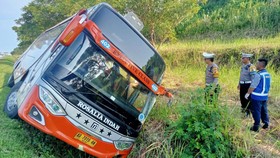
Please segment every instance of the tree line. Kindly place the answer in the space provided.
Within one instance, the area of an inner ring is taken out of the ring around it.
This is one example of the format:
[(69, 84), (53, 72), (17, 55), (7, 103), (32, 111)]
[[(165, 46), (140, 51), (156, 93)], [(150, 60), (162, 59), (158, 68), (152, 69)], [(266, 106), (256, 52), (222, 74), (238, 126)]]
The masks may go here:
[[(170, 42), (178, 40), (214, 39), (254, 37), (264, 37), (276, 35), (280, 30), (280, 0), (250, 0), (246, 1), (242, 0), (137, 0), (104, 0), (123, 15), (128, 11), (132, 11), (136, 13), (143, 22), (145, 27), (142, 32), (147, 39), (154, 45), (160, 45), (165, 42)], [(15, 21), (17, 25), (12, 28), (17, 34), (19, 42), (18, 47), (14, 49), (13, 54), (21, 54), (42, 32), (74, 14), (82, 8), (87, 8), (104, 1), (98, 0), (34, 0), (23, 8), (23, 13), (20, 18)]]

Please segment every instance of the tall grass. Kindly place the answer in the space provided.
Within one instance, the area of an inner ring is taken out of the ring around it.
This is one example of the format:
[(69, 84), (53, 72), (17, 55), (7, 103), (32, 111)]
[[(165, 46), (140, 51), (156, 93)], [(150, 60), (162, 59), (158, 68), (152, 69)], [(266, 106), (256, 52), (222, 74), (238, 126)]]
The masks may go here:
[(182, 38), (201, 39), (207, 38), (208, 39), (221, 39), (238, 38), (259, 37), (263, 37), (274, 36), (279, 33), (280, 27), (280, 20), (279, 16), (280, 10), (279, 11), (280, 5), (279, 0), (268, 1), (260, 0), (246, 0), (248, 1), (240, 0), (208, 0), (206, 5), (202, 5), (202, 7), (198, 14), (191, 19), (187, 19), (177, 27), (177, 32), (178, 36)]
[[(217, 106), (206, 104), (204, 100), (204, 93), (202, 88), (195, 88), (192, 90), (188, 90), (180, 89), (176, 92), (175, 101), (172, 107), (166, 107), (166, 100), (160, 99), (150, 115), (139, 138), (138, 139), (130, 157), (160, 157), (164, 158), (191, 157), (218, 157), (243, 157), (248, 156), (251, 154), (250, 150), (254, 141), (254, 139), (249, 130), (250, 123), (244, 123), (243, 117), (241, 116), (239, 107), (234, 107), (220, 101)], [(184, 130), (188, 128), (188, 132)]]
[(247, 39), (228, 41), (224, 41), (216, 40), (212, 41), (208, 40), (200, 41), (190, 41), (180, 42), (173, 44), (168, 44), (162, 45), (159, 49), (162, 55), (166, 60), (165, 60), (169, 67), (169, 68), (173, 69), (173, 67), (181, 67), (179, 68), (195, 65), (203, 66), (203, 62), (201, 63), (202, 56), (202, 52), (212, 52), (216, 54), (216, 62), (220, 65), (227, 65), (230, 67), (236, 66), (240, 66), (241, 52), (253, 53), (254, 55), (251, 61), (256, 62), (256, 58), (263, 57), (270, 59), (270, 66), (274, 67), (274, 70), (277, 71), (280, 66), (280, 46), (278, 41), (280, 40), (280, 35), (276, 38), (262, 39), (251, 39), (245, 40)]
[[(186, 115), (193, 116), (188, 118), (195, 119), (203, 125), (208, 124), (210, 119), (200, 120), (202, 114), (200, 113), (214, 110), (202, 104), (197, 104), (197, 102), (202, 102), (201, 94), (195, 91), (204, 87), (205, 77), (204, 79), (206, 65), (201, 54), (203, 50), (216, 53), (217, 57), (215, 62), (219, 64), (220, 70), (220, 75), (219, 82), (222, 88), (222, 91), (219, 98), (219, 105), (215, 112), (222, 112), (224, 114), (221, 120), (222, 124), (221, 133), (231, 133), (223, 139), (228, 139), (231, 149), (227, 149), (231, 157), (248, 157), (252, 156), (261, 157), (275, 157), (280, 156), (271, 151), (280, 151), (279, 141), (280, 123), (280, 112), (279, 108), (280, 84), (279, 71), (275, 68), (279, 65), (273, 63), (279, 56), (278, 52), (280, 47), (277, 39), (262, 40), (264, 39), (253, 39), (249, 40), (236, 40), (231, 43), (224, 41), (181, 42), (173, 44), (167, 44), (160, 47), (160, 51), (164, 58), (167, 64), (167, 71), (164, 77), (163, 85), (169, 88), (173, 93), (175, 97), (172, 107), (166, 107), (166, 99), (160, 98), (145, 124), (143, 133), (138, 140), (131, 157), (172, 157), (175, 151), (180, 151), (182, 154), (174, 154), (178, 157), (199, 156), (200, 152), (195, 153), (185, 152), (190, 149), (189, 143), (196, 138), (189, 138), (184, 141), (181, 139), (174, 139), (174, 135), (180, 126), (173, 126)], [(253, 122), (252, 118), (243, 119), (244, 117), (240, 112), (241, 109), (239, 99), (239, 93), (237, 89), (239, 78), (241, 63), (241, 51), (255, 53), (255, 57), (251, 60), (254, 64), (257, 58), (264, 56), (270, 59), (270, 64), (267, 69), (272, 74), (272, 85), (270, 93), (269, 106), (269, 111), (271, 119), (271, 129), (267, 132), (253, 133), (249, 131), (249, 127), (251, 127)], [(270, 151), (262, 146), (270, 147)], [(211, 154), (206, 152), (205, 154), (211, 157)], [(222, 150), (218, 154), (222, 157)], [(195, 107), (199, 112), (195, 113)], [(203, 132), (203, 128), (201, 130), (197, 132)], [(259, 142), (259, 146), (254, 145)], [(187, 118), (182, 120), (188, 121)]]

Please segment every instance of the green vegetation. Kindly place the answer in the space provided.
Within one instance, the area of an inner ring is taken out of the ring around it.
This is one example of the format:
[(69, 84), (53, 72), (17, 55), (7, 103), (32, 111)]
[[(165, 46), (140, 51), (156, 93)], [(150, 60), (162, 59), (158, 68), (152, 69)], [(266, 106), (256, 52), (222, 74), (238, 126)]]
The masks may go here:
[[(145, 25), (143, 33), (153, 44), (168, 41), (175, 39), (176, 34), (175, 27), (185, 19), (192, 17), (193, 15), (197, 13), (200, 7), (196, 0), (167, 1), (150, 1), (120, 0), (116, 1), (112, 0), (106, 0), (106, 2), (113, 6), (115, 9), (121, 13), (125, 13), (130, 10), (133, 10), (139, 17), (143, 21)], [(11, 54), (21, 54), (42, 32), (58, 23), (63, 20), (73, 15), (79, 10), (91, 7), (95, 4), (105, 1), (101, 0), (78, 0), (74, 1), (56, 0), (33, 0), (30, 4), (24, 7), (22, 17), (16, 20), (17, 26), (12, 27), (18, 35), (19, 43), (18, 47)]]
[[(259, 40), (253, 39), (251, 40), (238, 40), (231, 43), (225, 42), (212, 42), (208, 41), (194, 42), (181, 42), (163, 45), (160, 50), (167, 64), (167, 71), (164, 78), (163, 84), (171, 90), (175, 96), (172, 107), (167, 107), (168, 100), (163, 97), (158, 97), (158, 101), (147, 120), (130, 156), (131, 157), (158, 157), (159, 155), (163, 157), (173, 158), (191, 156), (198, 156), (213, 157), (213, 154), (223, 157), (247, 157), (251, 156), (266, 157), (276, 157), (280, 156), (280, 144), (279, 140), (280, 126), (280, 103), (280, 82), (278, 69), (273, 68), (276, 63), (271, 63), (268, 69), (271, 74), (273, 79), (271, 93), (269, 103), (269, 110), (272, 124), (270, 129), (266, 131), (262, 130), (258, 133), (251, 132), (247, 129), (252, 125), (252, 118), (244, 119), (240, 112), (240, 107), (237, 88), (240, 66), (240, 51), (244, 50), (257, 53), (258, 57), (271, 55), (271, 60), (277, 60), (277, 53), (270, 52), (280, 52), (277, 43), (278, 39)], [(0, 129), (3, 133), (0, 137), (0, 157), (12, 157), (19, 156), (24, 158), (35, 157), (88, 157), (90, 156), (56, 139), (41, 132), (22, 121), (12, 120), (8, 119), (1, 110), (0, 115)], [(218, 56), (217, 62), (221, 69), (220, 83), (222, 87), (222, 93), (220, 94), (219, 103), (216, 107), (204, 103), (202, 88), (204, 87), (204, 73), (205, 65), (201, 57), (201, 51), (208, 51), (217, 52)], [(15, 59), (11, 59), (0, 60), (0, 66), (5, 71), (1, 71), (0, 86), (5, 84), (12, 70), (12, 64)], [(0, 108), (3, 108), (4, 100), (10, 88), (5, 87), (0, 90)], [(253, 62), (257, 61), (254, 57)]]
[(235, 135), (235, 133), (238, 133), (239, 128), (237, 119), (234, 120), (228, 105), (220, 106), (222, 105), (218, 100), (214, 100), (214, 102), (218, 102), (219, 107), (214, 104), (205, 103), (205, 97), (203, 89), (199, 89), (190, 95), (190, 102), (186, 105), (182, 107), (181, 113), (181, 117), (175, 123), (172, 128), (175, 130), (175, 137), (174, 139), (180, 142), (183, 142), (187, 145), (182, 153), (182, 157), (190, 157), (194, 156), (201, 157), (243, 157), (247, 153), (243, 150), (239, 151), (233, 142), (234, 140), (238, 140)]
[[(196, 41), (205, 39), (213, 41), (220, 40), (227, 41), (236, 39), (261, 38), (267, 38), (277, 36), (280, 30), (280, 0), (250, 0), (246, 1), (242, 0), (199, 0), (163, 1), (148, 1), (120, 0), (116, 1), (112, 0), (105, 0), (121, 13), (131, 10), (135, 12), (144, 23), (144, 27), (143, 34), (154, 44), (160, 44), (164, 42), (171, 42), (177, 39)], [(16, 20), (17, 26), (13, 27), (18, 36), (20, 42), (17, 48), (14, 49), (13, 54), (21, 54), (39, 34), (66, 18), (69, 17), (82, 8), (89, 8), (95, 4), (104, 1), (96, 0), (78, 0), (74, 1), (56, 0), (33, 0), (30, 4), (24, 7), (22, 17)]]
[[(280, 57), (272, 54), (278, 54), (279, 50), (277, 45), (278, 41), (273, 39), (263, 40), (251, 39), (253, 40), (239, 40), (231, 43), (203, 41), (199, 42), (181, 42), (170, 45), (163, 45), (160, 50), (165, 59), (168, 69), (163, 84), (171, 89), (175, 96), (174, 106), (170, 107), (166, 107), (167, 100), (160, 98), (157, 104), (144, 127), (143, 133), (139, 139), (132, 154), (132, 157), (140, 157), (144, 155), (148, 157), (154, 157), (151, 155), (160, 155), (164, 157), (186, 157), (190, 156), (205, 157), (280, 157), (279, 136), (280, 126), (279, 122), (280, 118), (279, 111), (280, 82), (278, 69), (274, 68), (275, 63), (271, 62), (268, 69), (271, 74), (273, 79), (269, 103), (269, 109), (271, 121), (271, 127), (268, 131), (262, 130), (258, 133), (250, 132), (249, 129), (253, 122), (252, 118), (246, 118), (240, 113), (240, 109), (239, 97), (237, 87), (241, 62), (240, 50), (245, 50), (249, 52), (255, 52), (257, 56), (253, 60), (254, 63), (258, 57), (268, 56), (273, 61)], [(219, 98), (219, 105), (215, 107), (204, 103), (202, 88), (204, 87), (204, 76), (205, 66), (201, 54), (202, 51), (218, 52), (218, 58), (217, 62), (221, 69), (220, 83), (222, 87), (222, 92)], [(277, 53), (270, 53), (271, 50)], [(267, 43), (271, 43), (271, 48)]]
[[(280, 80), (279, 76), (280, 60), (279, 30), (280, 24), (280, 0), (218, 0), (198, 1), (194, 0), (176, 1), (143, 1), (121, 0), (116, 1), (108, 0), (106, 1), (122, 13), (132, 8), (145, 23), (144, 34), (151, 41), (155, 43), (167, 64), (167, 70), (162, 84), (173, 92), (175, 98), (171, 107), (167, 107), (168, 99), (160, 97), (147, 120), (133, 149), (130, 157), (164, 157), (168, 158), (187, 157), (280, 157)], [(244, 119), (240, 112), (239, 96), (236, 87), (238, 83), (240, 67), (240, 55), (241, 51), (254, 53), (253, 62), (260, 57), (267, 57), (270, 61), (268, 69), (272, 76), (272, 85), (269, 103), (271, 126), (269, 130), (262, 130), (258, 133), (250, 132), (248, 128), (253, 124), (252, 118)], [(63, 157), (78, 158), (85, 158), (90, 156), (56, 139), (41, 132), (22, 121), (8, 119), (1, 110), (0, 114), (0, 157), (10, 158), (17, 157), (28, 158), (32, 157), (49, 158)], [(19, 47), (14, 50), (13, 54), (20, 54), (41, 32), (73, 14), (81, 8), (87, 8), (100, 1), (90, 0), (67, 1), (63, 0), (35, 0), (23, 9), (24, 13), (17, 21), (18, 26), (13, 28), (17, 32), (20, 42)], [(203, 94), (205, 65), (201, 56), (202, 51), (214, 52), (217, 56), (216, 62), (220, 68), (220, 82), (222, 89), (217, 106), (205, 104)], [(0, 87), (5, 85), (12, 70), (12, 66), (15, 59), (11, 58), (0, 59)], [(4, 87), (0, 89), (0, 110), (3, 107), (9, 88)], [(179, 8), (181, 2), (185, 4)], [(154, 6), (150, 8), (145, 6)]]
[(265, 57), (271, 60), (270, 66), (274, 67), (277, 72), (280, 65), (280, 46), (278, 41), (280, 40), (280, 36), (277, 37), (265, 39), (240, 39), (229, 41), (216, 40), (216, 41), (203, 40), (199, 41), (182, 41), (172, 44), (166, 44), (161, 46), (159, 50), (164, 57), (168, 59), (167, 61), (168, 65), (177, 67), (178, 66), (182, 66), (186, 67), (193, 64), (193, 63), (185, 61), (191, 60), (196, 61), (201, 58), (201, 52), (206, 51), (213, 52), (216, 54), (218, 62), (220, 62), (220, 65), (225, 66), (227, 65), (231, 67), (235, 66), (239, 67), (240, 63), (241, 52), (250, 52), (255, 54), (252, 59), (255, 60), (260, 57)]
[(274, 36), (279, 33), (280, 23), (280, 19), (279, 15), (280, 11), (280, 0), (246, 0), (248, 1), (240, 0), (208, 0), (206, 4), (202, 6), (198, 14), (196, 14), (192, 19), (187, 19), (183, 22), (176, 28), (178, 36), (182, 38), (199, 39), (220, 39), (227, 40), (231, 38), (235, 39), (236, 38), (264, 37)]

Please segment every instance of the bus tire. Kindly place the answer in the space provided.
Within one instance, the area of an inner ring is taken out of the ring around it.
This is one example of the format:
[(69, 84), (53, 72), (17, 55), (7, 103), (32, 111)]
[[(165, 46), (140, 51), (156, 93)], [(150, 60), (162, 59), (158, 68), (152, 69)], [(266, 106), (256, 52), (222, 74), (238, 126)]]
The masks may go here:
[(16, 83), (11, 89), (10, 93), (8, 95), (4, 105), (4, 111), (7, 115), (7, 116), (12, 119), (16, 119), (20, 118), (18, 116), (18, 112), (17, 95), (18, 91), (21, 86), (23, 82), (21, 81), (17, 83)]

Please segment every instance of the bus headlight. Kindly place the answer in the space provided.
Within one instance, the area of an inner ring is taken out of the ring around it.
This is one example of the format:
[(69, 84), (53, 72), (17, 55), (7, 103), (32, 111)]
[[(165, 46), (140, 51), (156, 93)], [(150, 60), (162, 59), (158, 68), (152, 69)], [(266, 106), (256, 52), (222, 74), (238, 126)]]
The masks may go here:
[(54, 98), (50, 92), (44, 88), (40, 86), (39, 89), (39, 94), (40, 98), (45, 105), (46, 107), (52, 114), (57, 115), (64, 115), (66, 114), (62, 107), (61, 106)]
[(121, 151), (124, 150), (130, 149), (134, 143), (135, 142), (125, 141), (114, 141), (114, 146), (115, 144), (116, 149), (121, 150)]
[(21, 79), (22, 77), (26, 72), (26, 70), (22, 67), (21, 66), (21, 62), (16, 68), (14, 71), (14, 80), (16, 81)]

